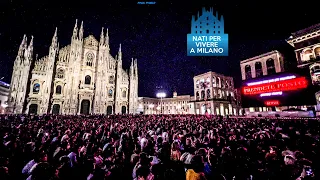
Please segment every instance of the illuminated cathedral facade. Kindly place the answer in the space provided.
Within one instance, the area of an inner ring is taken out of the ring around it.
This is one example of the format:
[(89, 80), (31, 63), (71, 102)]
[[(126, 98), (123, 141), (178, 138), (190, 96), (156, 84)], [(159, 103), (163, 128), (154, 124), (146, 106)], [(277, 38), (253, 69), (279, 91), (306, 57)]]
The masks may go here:
[(48, 55), (39, 59), (33, 57), (33, 36), (28, 45), (26, 36), (24, 36), (17, 55), (14, 65), (11, 83), (7, 110), (12, 113), (17, 114), (23, 113), (38, 114), (116, 114), (136, 113), (138, 105), (138, 74), (137, 59), (132, 59), (129, 71), (122, 69), (122, 58), (121, 43), (118, 53), (114, 58), (110, 53), (108, 29), (105, 34), (103, 27), (100, 37), (100, 42), (92, 35), (84, 38), (83, 21), (79, 27), (77, 22), (76, 22), (70, 44), (60, 49), (58, 41), (58, 33), (56, 28), (54, 33)]

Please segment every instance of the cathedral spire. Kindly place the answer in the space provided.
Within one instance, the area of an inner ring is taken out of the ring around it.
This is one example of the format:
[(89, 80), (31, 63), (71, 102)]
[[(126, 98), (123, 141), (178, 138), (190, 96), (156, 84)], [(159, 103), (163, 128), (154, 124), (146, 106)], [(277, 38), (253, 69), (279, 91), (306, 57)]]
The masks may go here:
[(18, 56), (22, 56), (23, 55), (23, 51), (27, 40), (26, 41), (26, 36), (24, 33), (23, 39), (20, 45), (18, 52)]
[(133, 68), (134, 64), (134, 60), (135, 59), (131, 58), (131, 66), (129, 66)]
[(135, 59), (134, 62), (134, 72), (136, 73), (134, 73), (137, 78), (138, 76), (138, 72), (137, 59)]
[(109, 38), (108, 29), (107, 27), (105, 38), (105, 44), (108, 45), (109, 45)]
[(84, 32), (83, 27), (83, 21), (81, 21), (81, 24), (79, 32), (79, 40), (83, 40), (83, 30)]
[(77, 39), (78, 30), (77, 25), (78, 27), (77, 23), (78, 25), (78, 20), (76, 19), (75, 25), (73, 31), (72, 39)]
[(27, 57), (28, 56), (27, 45), (27, 37), (25, 37), (25, 40), (23, 46), (24, 53), (24, 57)]
[(118, 56), (118, 60), (122, 61), (122, 56), (121, 43), (119, 46)]
[(99, 41), (100, 45), (100, 46), (105, 44), (104, 41), (104, 28), (102, 27), (100, 38), (100, 43)]
[(33, 41), (34, 37), (32, 36), (31, 35), (31, 40), (29, 44), (28, 49), (33, 48)]
[(131, 78), (134, 73), (134, 61), (132, 57), (131, 59), (130, 72), (130, 76)]
[(57, 28), (56, 26), (55, 30), (52, 40), (51, 47), (57, 47), (57, 42), (58, 44), (57, 39)]
[(29, 46), (28, 47), (29, 55), (32, 59), (33, 53), (33, 41), (34, 37), (32, 36), (31, 36), (31, 40)]
[(23, 39), (20, 45), (20, 48), (24, 47), (24, 46), (26, 42), (26, 34), (24, 34)]

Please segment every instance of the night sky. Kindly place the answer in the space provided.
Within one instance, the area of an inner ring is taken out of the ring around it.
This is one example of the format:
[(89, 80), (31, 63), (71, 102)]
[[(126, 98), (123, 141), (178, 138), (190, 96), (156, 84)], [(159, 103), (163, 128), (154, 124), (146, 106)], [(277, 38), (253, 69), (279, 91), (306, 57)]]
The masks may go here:
[[(193, 94), (193, 76), (209, 71), (209, 70), (235, 77), (236, 86), (240, 86), (240, 61), (276, 49), (284, 54), (289, 65), (294, 66), (295, 58), (293, 50), (285, 41), (291, 33), (319, 22), (318, 8), (316, 4), (300, 2), (280, 5), (281, 1), (247, 1), (243, 2), (226, 0), (222, 1), (204, 1), (200, 0), (192, 1), (176, 1), (172, 2), (157, 0), (155, 5), (137, 5), (138, 0), (112, 2), (108, 0), (101, 1), (89, 0), (74, 2), (69, 0), (61, 1), (56, 0), (48, 2), (49, 0), (36, 1), (26, 0), (12, 1), (0, 0), (0, 78), (3, 77), (3, 81), (10, 83), (13, 64), (24, 33), (29, 37), (34, 36), (34, 53), (41, 57), (47, 54), (55, 28), (58, 27), (58, 39), (61, 48), (70, 43), (75, 20), (84, 21), (84, 37), (92, 34), (99, 40), (101, 28), (109, 28), (109, 32), (112, 56), (116, 55), (120, 42), (122, 46), (124, 68), (128, 69), (132, 57), (138, 59), (139, 77), (139, 96), (149, 96), (154, 97), (160, 86), (171, 96), (174, 89), (180, 94)], [(187, 35), (191, 30), (191, 18), (203, 7), (212, 8), (224, 16), (225, 24), (225, 33), (229, 34), (229, 57), (188, 57), (186, 51), (187, 47)]]

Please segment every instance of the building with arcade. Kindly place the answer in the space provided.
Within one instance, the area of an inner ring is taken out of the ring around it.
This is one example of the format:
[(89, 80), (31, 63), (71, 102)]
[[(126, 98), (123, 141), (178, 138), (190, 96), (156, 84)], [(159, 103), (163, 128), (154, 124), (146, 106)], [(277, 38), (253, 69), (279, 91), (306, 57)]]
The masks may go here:
[(316, 105), (320, 106), (320, 93), (318, 93), (320, 85), (320, 24), (317, 24), (310, 27), (291, 34), (287, 41), (294, 48), (297, 64), (296, 68), (287, 69), (283, 68), (285, 63), (283, 55), (277, 51), (270, 52), (251, 58), (241, 61), (240, 64), (242, 79), (242, 85), (241, 89), (242, 99), (242, 104), (247, 113), (268, 111), (287, 111), (292, 109), (306, 111), (314, 111), (318, 109)]
[(195, 112), (197, 114), (203, 114), (207, 113), (215, 115), (223, 115), (221, 116), (230, 115), (238, 115), (243, 113), (241, 111), (240, 100), (239, 96), (235, 93), (239, 92), (234, 88), (234, 82), (232, 77), (227, 76), (210, 71), (205, 73), (198, 75), (193, 78), (194, 82), (194, 99), (191, 101), (194, 102)]

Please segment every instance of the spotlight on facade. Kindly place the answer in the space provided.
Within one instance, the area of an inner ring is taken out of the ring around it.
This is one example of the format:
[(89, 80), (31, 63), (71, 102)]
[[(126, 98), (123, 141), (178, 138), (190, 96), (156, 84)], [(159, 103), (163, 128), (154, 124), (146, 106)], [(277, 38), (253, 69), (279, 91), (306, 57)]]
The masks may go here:
[(165, 98), (166, 97), (166, 93), (162, 92), (160, 92), (155, 95), (159, 98)]
[(162, 92), (160, 92), (156, 94), (157, 97), (161, 99), (160, 105), (161, 107), (161, 111), (160, 109), (162, 115), (163, 112), (163, 107), (162, 109), (163, 102), (162, 104), (162, 99), (166, 97), (166, 93)]

